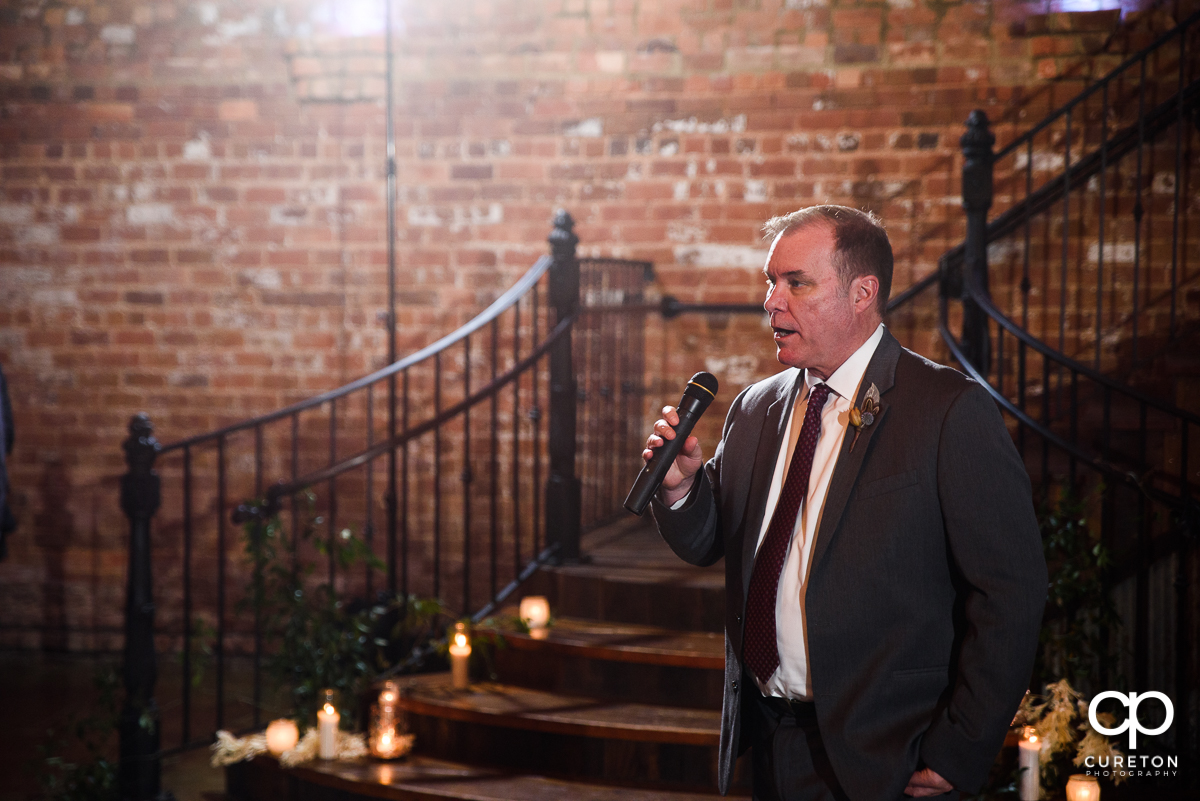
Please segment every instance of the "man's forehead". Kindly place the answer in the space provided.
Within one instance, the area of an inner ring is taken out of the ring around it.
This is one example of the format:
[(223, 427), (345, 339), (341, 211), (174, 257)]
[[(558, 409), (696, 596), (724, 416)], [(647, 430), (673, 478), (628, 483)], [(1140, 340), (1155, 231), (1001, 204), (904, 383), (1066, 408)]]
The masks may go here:
[[(773, 240), (762, 270), (763, 274), (768, 277), (780, 277), (806, 273), (819, 268), (822, 255), (832, 257), (833, 243), (832, 231), (826, 227), (815, 224), (810, 224), (798, 229), (782, 233)], [(786, 242), (787, 247), (781, 247)]]

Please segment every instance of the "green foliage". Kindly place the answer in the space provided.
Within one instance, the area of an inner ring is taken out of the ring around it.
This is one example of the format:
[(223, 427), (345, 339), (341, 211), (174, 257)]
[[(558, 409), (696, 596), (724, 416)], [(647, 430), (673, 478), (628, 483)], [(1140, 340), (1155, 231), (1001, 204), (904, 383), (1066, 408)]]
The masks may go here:
[(1120, 619), (1105, 584), (1106, 574), (1111, 565), (1111, 556), (1100, 540), (1100, 534), (1088, 525), (1085, 499), (1064, 488), (1054, 505), (1043, 501), (1039, 510), (1039, 519), (1049, 573), (1047, 622), (1042, 627), (1035, 674), (1045, 684), (1064, 678), (1087, 696), (1099, 691), (1093, 684), (1104, 668), (1111, 668), (1115, 661), (1105, 648), (1105, 629), (1110, 631), (1120, 625)]
[[(117, 778), (117, 761), (111, 757), (115, 750), (115, 737), (118, 720), (120, 681), (116, 670), (110, 665), (95, 671), (94, 681), (98, 696), (97, 704), (87, 716), (73, 720), (64, 731), (48, 730), (46, 742), (39, 748), (42, 755), (40, 781), (44, 797), (56, 801), (115, 801), (118, 795)], [(81, 752), (87, 757), (76, 760), (64, 755)]]
[(277, 515), (265, 521), (253, 518), (244, 525), (245, 554), (254, 567), (251, 591), (245, 601), (245, 608), (262, 613), (264, 630), (278, 637), (267, 663), (267, 672), (279, 685), (289, 687), (295, 718), (302, 727), (313, 724), (325, 687), (338, 691), (342, 727), (352, 729), (358, 725), (358, 699), (378, 673), (398, 660), (405, 647), (428, 641), (443, 613), (439, 602), (411, 597), (382, 597), (372, 604), (347, 602), (326, 582), (314, 584), (315, 564), (292, 561), (299, 549), (292, 546), (311, 542), (322, 557), (332, 557), (341, 572), (364, 564), (380, 570), (385, 566), (350, 528), (343, 529), (333, 542), (314, 536), (323, 519), (315, 514), (315, 495), (306, 492), (307, 513), (293, 543)]

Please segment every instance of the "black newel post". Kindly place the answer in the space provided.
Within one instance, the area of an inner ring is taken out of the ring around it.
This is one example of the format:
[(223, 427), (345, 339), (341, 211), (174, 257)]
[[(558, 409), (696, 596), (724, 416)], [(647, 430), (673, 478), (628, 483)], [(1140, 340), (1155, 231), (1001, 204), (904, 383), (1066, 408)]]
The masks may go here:
[(960, 142), (964, 156), (962, 175), (962, 196), (967, 222), (963, 270), (963, 302), (962, 341), (966, 355), (983, 376), (987, 376), (989, 370), (990, 344), (987, 316), (977, 304), (975, 298), (989, 298), (986, 229), (988, 211), (993, 201), (993, 146), (996, 138), (989, 129), (989, 121), (984, 111), (976, 110), (970, 114), (966, 124), (967, 129)]
[(128, 472), (121, 478), (121, 506), (130, 522), (130, 539), (123, 675), (125, 698), (119, 721), (120, 754), (119, 789), (121, 801), (146, 801), (160, 796), (159, 713), (153, 694), (156, 678), (150, 539), (150, 522), (160, 504), (160, 480), (153, 468), (160, 447), (153, 435), (153, 427), (147, 414), (139, 413), (129, 423), (129, 437), (124, 443)]
[[(550, 472), (546, 487), (546, 513), (547, 541), (559, 544), (557, 560), (561, 562), (578, 561), (581, 526), (581, 483), (575, 474), (577, 385), (572, 362), (572, 339), (570, 331), (556, 341), (550, 352), (550, 395), (549, 440)], [(553, 230), (548, 239), (553, 257), (549, 281), (550, 302), (559, 320), (575, 314), (579, 309), (580, 277), (576, 248), (578, 237), (573, 233), (574, 221), (564, 209), (555, 215)]]

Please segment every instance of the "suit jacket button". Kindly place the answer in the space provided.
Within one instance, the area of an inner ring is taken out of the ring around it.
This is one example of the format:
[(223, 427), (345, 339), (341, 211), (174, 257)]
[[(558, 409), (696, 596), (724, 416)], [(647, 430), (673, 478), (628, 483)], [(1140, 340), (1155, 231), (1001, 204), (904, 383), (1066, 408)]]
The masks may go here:
[(739, 688), (739, 684), (738, 680), (734, 679), (736, 680), (732, 680), (731, 685), (732, 689), (736, 692)]

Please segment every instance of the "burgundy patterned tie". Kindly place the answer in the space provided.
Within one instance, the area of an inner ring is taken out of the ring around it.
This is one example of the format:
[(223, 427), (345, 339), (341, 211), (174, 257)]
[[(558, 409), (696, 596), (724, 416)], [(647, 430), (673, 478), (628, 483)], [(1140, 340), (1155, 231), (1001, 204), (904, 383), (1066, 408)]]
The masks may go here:
[(779, 665), (776, 625), (776, 600), (780, 574), (794, 533), (797, 516), (808, 489), (810, 473), (821, 425), (821, 413), (830, 392), (828, 384), (820, 383), (811, 390), (800, 434), (795, 447), (786, 478), (765, 537), (758, 550), (749, 586), (744, 637), (743, 661), (762, 683), (768, 681)]

